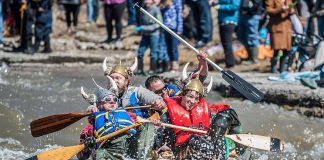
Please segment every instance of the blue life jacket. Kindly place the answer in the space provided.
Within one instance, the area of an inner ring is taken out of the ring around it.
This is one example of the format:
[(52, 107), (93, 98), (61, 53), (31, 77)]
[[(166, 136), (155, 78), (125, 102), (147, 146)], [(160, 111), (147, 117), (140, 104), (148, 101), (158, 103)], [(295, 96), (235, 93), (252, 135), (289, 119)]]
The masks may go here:
[[(121, 129), (132, 125), (133, 123), (131, 119), (125, 110), (121, 109), (117, 110), (104, 112), (105, 111), (102, 111), (93, 113), (93, 114), (95, 117), (94, 130), (94, 134), (96, 138), (98, 138), (106, 135), (116, 131), (119, 129)], [(136, 134), (136, 130), (135, 129), (131, 129), (127, 131), (132, 134)]]
[[(147, 108), (145, 109), (133, 109), (133, 112), (137, 115), (135, 116), (140, 116), (144, 118), (148, 118), (150, 116), (148, 112), (149, 112), (149, 109)], [(139, 106), (144, 105), (140, 103), (137, 97), (137, 93), (135, 91), (133, 92), (132, 92), (129, 101), (130, 99), (130, 105), (133, 106)]]
[(166, 89), (167, 87), (169, 97), (173, 97), (178, 96), (181, 92), (175, 85), (171, 84), (166, 84)]

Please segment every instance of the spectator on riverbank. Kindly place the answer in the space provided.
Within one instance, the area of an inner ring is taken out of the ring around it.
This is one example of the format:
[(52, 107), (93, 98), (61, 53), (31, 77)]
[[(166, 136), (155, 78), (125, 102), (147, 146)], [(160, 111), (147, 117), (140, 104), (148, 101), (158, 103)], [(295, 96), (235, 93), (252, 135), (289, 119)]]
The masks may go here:
[[(142, 34), (142, 38), (139, 45), (138, 54), (138, 69), (137, 74), (140, 75), (145, 75), (144, 70), (144, 66), (143, 62), (144, 58), (144, 54), (148, 47), (149, 49), (150, 47), (150, 69), (149, 74), (155, 74), (157, 71), (157, 59), (159, 39), (160, 31), (160, 27), (158, 24), (151, 20), (151, 18), (146, 15), (142, 15), (140, 22), (140, 25), (135, 28), (135, 32), (139, 32)], [(162, 17), (161, 12), (158, 6), (154, 2), (154, 0), (145, 0), (144, 3), (144, 9), (160, 21), (162, 21)]]
[(90, 26), (91, 24), (96, 22), (99, 15), (99, 0), (87, 0), (87, 22)]
[[(233, 35), (236, 25), (237, 27), (239, 16), (239, 9), (241, 0), (219, 0), (217, 6), (216, 4), (213, 8), (217, 10), (218, 10), (218, 16), (219, 32), (222, 45), (224, 49), (225, 59), (226, 68), (230, 68), (234, 67), (236, 62), (235, 61), (232, 45), (233, 39)], [(210, 4), (215, 1), (211, 0)]]
[(317, 0), (316, 3), (314, 10), (314, 13), (317, 17), (318, 29), (319, 37), (320, 35), (323, 39), (324, 37), (324, 1), (322, 0)]
[[(70, 33), (76, 33), (77, 31), (78, 22), (78, 18), (80, 10), (80, 0), (61, 0), (61, 2), (64, 6), (66, 19), (67, 28), (67, 32)], [(73, 21), (73, 27), (71, 27), (71, 15), (72, 13)]]
[(272, 49), (274, 49), (274, 54), (271, 60), (271, 72), (273, 73), (277, 73), (277, 59), (280, 52), (282, 52), (282, 56), (280, 58), (279, 65), (279, 69), (280, 73), (284, 71), (287, 71), (288, 67), (287, 63), (289, 54), (291, 50), (292, 46), (292, 25), (290, 19), (290, 14), (294, 12), (294, 10), (288, 6), (292, 5), (293, 1), (291, 0), (284, 0), (280, 1), (272, 0), (265, 0), (266, 11), (268, 15), (269, 13), (270, 19), (269, 24), (268, 26), (270, 35), (271, 45)]
[(195, 47), (200, 48), (206, 46), (208, 42), (210, 42), (212, 39), (212, 33), (213, 28), (211, 16), (211, 12), (210, 7), (208, 3), (208, 0), (190, 0), (186, 3), (188, 3), (190, 7), (193, 14), (194, 19), (195, 23), (195, 27), (197, 31), (197, 40)]
[(244, 46), (248, 53), (248, 58), (241, 63), (245, 64), (254, 64), (258, 62), (258, 53), (259, 39), (258, 32), (259, 28), (259, 24), (261, 16), (264, 12), (263, 4), (263, 0), (242, 0), (241, 3), (240, 8), (238, 25), (237, 30), (237, 35), (240, 41)]
[[(107, 38), (104, 42), (105, 43), (110, 43), (114, 41), (115, 41), (117, 47), (121, 47), (122, 43), (121, 41), (122, 27), (123, 27), (121, 22), (123, 13), (126, 6), (126, 1), (124, 0), (104, 0), (104, 12), (106, 24)], [(114, 39), (112, 38), (113, 28), (113, 21), (114, 19), (114, 23), (116, 32), (116, 38)]]

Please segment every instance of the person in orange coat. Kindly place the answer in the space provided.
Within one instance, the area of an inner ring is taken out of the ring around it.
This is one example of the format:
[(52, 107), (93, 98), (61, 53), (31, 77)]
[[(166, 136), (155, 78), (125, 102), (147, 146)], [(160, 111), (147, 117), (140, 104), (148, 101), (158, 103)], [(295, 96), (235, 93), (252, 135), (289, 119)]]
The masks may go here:
[(270, 17), (269, 25), (268, 26), (270, 34), (271, 46), (274, 51), (274, 55), (271, 60), (271, 72), (276, 74), (277, 70), (277, 58), (279, 54), (280, 51), (282, 51), (284, 55), (280, 57), (280, 62), (279, 71), (281, 72), (286, 71), (288, 67), (287, 62), (288, 56), (290, 52), (292, 44), (292, 25), (290, 20), (290, 16), (293, 12), (294, 14), (293, 4), (293, 0), (265, 0), (266, 11), (267, 13)]

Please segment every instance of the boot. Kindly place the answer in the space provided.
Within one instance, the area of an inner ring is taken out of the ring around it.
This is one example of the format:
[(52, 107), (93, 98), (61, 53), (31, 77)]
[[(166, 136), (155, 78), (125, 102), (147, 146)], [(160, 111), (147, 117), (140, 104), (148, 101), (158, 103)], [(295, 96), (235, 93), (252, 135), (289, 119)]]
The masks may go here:
[(271, 73), (277, 73), (277, 61), (276, 57), (272, 57), (270, 62), (271, 64)]
[(42, 53), (51, 53), (52, 51), (50, 43), (50, 40), (47, 40), (46, 42), (45, 40), (44, 49)]
[(40, 43), (40, 42), (41, 41), (37, 40), (35, 42), (34, 48), (34, 52), (37, 53), (39, 49)]
[(251, 50), (251, 56), (252, 60), (254, 63), (258, 63), (258, 57), (259, 51), (258, 47), (252, 47)]
[(171, 61), (171, 70), (170, 68), (171, 72), (177, 72), (179, 68), (179, 63), (176, 61)]
[(165, 60), (163, 60), (162, 63), (162, 72), (168, 72), (169, 70), (169, 61)]
[(144, 69), (143, 59), (139, 59), (138, 62), (138, 66), (136, 74), (135, 72), (136, 75), (140, 75), (145, 76)]
[(23, 52), (27, 54), (34, 54), (35, 52), (33, 45), (32, 47), (32, 43), (33, 42), (29, 41), (27, 42), (27, 46), (26, 50), (25, 48)]
[(163, 69), (163, 61), (160, 61), (160, 59), (157, 63), (157, 70), (156, 68), (157, 72), (158, 73), (163, 73), (164, 72)]
[(257, 60), (258, 52), (258, 47), (248, 47), (246, 48), (248, 53), (248, 58), (242, 62), (242, 64), (249, 65), (258, 63), (258, 58)]
[(287, 71), (288, 71), (288, 53), (283, 52), (285, 53), (280, 57), (280, 62), (279, 69), (280, 73)]
[(151, 60), (150, 65), (150, 69), (148, 73), (149, 75), (153, 75), (157, 73), (157, 60)]

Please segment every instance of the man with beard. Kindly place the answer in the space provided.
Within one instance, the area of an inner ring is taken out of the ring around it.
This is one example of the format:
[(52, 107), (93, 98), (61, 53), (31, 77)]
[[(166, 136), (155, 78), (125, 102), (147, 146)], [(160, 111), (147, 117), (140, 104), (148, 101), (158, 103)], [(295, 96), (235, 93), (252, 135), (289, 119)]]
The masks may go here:
[[(187, 131), (182, 131), (178, 129), (165, 129), (164, 134), (164, 138), (171, 148), (177, 160), (178, 159), (224, 159), (228, 157), (229, 153), (227, 145), (227, 140), (224, 139), (224, 135), (228, 133), (238, 133), (237, 129), (240, 125), (236, 112), (227, 105), (225, 104), (210, 104), (202, 97), (211, 90), (211, 82), (208, 86), (206, 90), (198, 77), (191, 76), (190, 78), (182, 77), (187, 79), (184, 84), (182, 96), (171, 98), (166, 98), (164, 99), (167, 105), (168, 112), (161, 117), (161, 122), (169, 123), (176, 125), (199, 129), (209, 132), (205, 135)], [(152, 121), (156, 125), (161, 125), (160, 121)]]
[[(110, 68), (106, 66), (106, 58), (103, 63), (103, 68), (105, 76), (110, 76), (114, 81), (117, 85), (118, 89), (118, 97), (120, 100), (120, 104), (122, 107), (137, 106), (147, 105), (151, 105), (151, 108), (149, 109), (134, 109), (133, 111), (136, 116), (140, 116), (144, 118), (148, 118), (149, 116), (150, 109), (159, 112), (162, 113), (166, 110), (165, 103), (161, 97), (153, 92), (146, 89), (142, 87), (137, 87), (130, 85), (131, 79), (135, 70), (137, 66), (137, 59), (135, 59), (135, 63), (130, 67), (125, 67), (120, 63), (117, 65)], [(152, 149), (156, 135), (156, 131), (155, 127), (151, 124), (147, 123), (142, 125), (138, 129), (139, 132), (130, 140), (130, 145), (129, 152), (130, 156), (139, 159), (148, 159), (151, 148)]]

